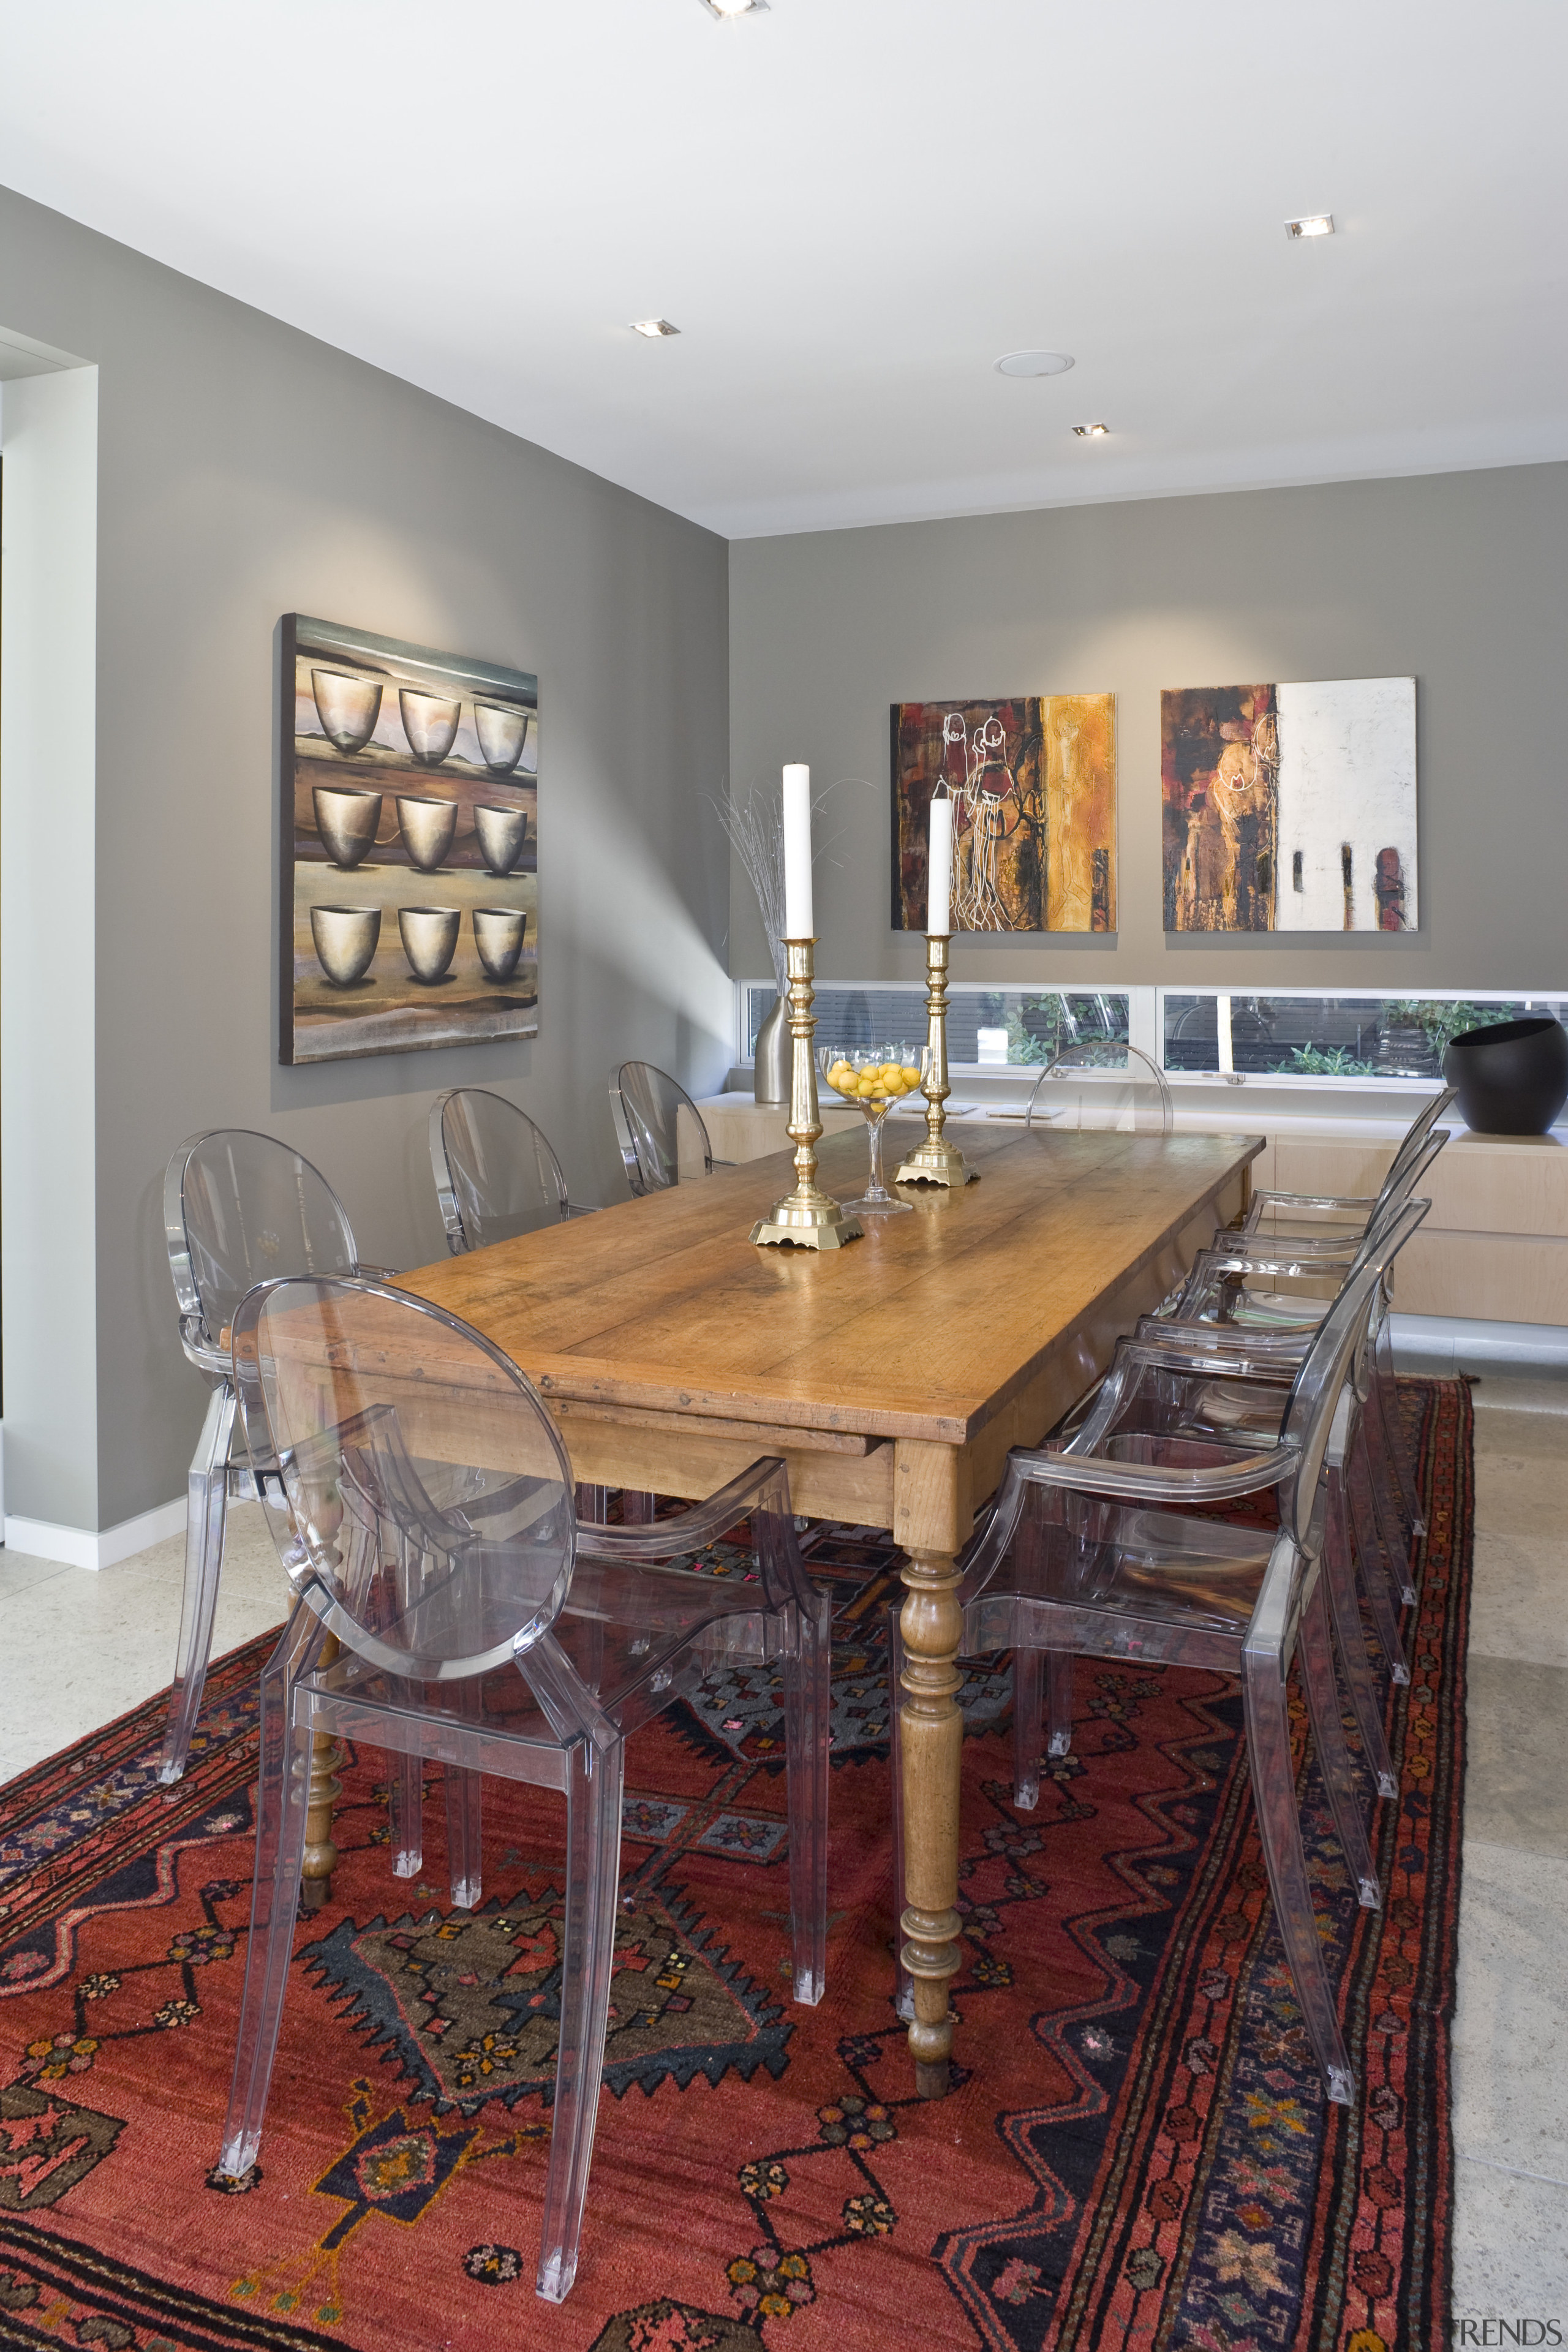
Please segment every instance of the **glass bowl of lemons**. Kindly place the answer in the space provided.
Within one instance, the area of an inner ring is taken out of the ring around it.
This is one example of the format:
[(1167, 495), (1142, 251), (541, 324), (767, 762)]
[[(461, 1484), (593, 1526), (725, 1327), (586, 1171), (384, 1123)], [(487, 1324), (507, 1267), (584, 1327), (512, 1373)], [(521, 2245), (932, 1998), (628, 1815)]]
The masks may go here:
[(910, 1204), (893, 1196), (884, 1185), (882, 1168), (882, 1124), (889, 1110), (904, 1097), (919, 1094), (924, 1068), (924, 1052), (907, 1045), (888, 1045), (844, 1054), (820, 1048), (817, 1058), (821, 1080), (831, 1095), (861, 1109), (868, 1124), (869, 1183), (865, 1197), (843, 1204), (853, 1213), (888, 1214), (910, 1212)]

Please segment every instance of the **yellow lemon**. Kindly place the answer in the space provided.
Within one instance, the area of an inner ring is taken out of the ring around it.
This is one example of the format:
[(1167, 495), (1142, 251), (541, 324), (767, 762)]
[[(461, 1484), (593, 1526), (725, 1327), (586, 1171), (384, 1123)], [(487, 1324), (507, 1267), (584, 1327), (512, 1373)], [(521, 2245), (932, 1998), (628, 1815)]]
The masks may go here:
[(881, 1092), (879, 1077), (871, 1072), (867, 1072), (860, 1076), (858, 1082), (856, 1090), (860, 1097), (866, 1099), (874, 1099)]

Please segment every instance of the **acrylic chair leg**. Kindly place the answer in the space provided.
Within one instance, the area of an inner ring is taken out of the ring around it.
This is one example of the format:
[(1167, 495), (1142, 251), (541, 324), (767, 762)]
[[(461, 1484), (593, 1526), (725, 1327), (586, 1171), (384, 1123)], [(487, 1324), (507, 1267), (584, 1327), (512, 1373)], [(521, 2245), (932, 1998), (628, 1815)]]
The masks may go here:
[(1404, 1605), (1413, 1605), (1416, 1600), (1413, 1566), (1414, 1541), (1384, 1481), (1376, 1475), (1366, 1452), (1365, 1425), (1363, 1422), (1362, 1445), (1362, 1470), (1399, 1601)]
[(188, 1473), (184, 1579), (181, 1622), (168, 1724), (159, 1768), (159, 1781), (171, 1785), (183, 1776), (205, 1686), (221, 1569), (228, 1483), (228, 1461), (237, 1401), (231, 1384), (226, 1381), (211, 1392), (202, 1431)]
[(579, 1520), (585, 1523), (605, 1524), (607, 1517), (609, 1490), (605, 1485), (578, 1482), (575, 1490), (575, 1512)]
[(1349, 1494), (1352, 1531), (1363, 1589), (1380, 1644), (1394, 1684), (1408, 1684), (1409, 1671), (1398, 1622), (1398, 1608), (1364, 1481), (1352, 1463), (1349, 1467)]
[(902, 1798), (901, 1713), (900, 1703), (904, 1659), (900, 1626), (901, 1603), (894, 1602), (888, 1610), (889, 1765), (891, 1776), (891, 1837), (894, 1899), (895, 2011), (907, 2024), (914, 2019), (913, 1981), (904, 1963), (900, 1915), (905, 1875), (903, 1802)]
[[(389, 1822), (394, 1875), (405, 1879), (417, 1877), (423, 1867), (423, 1797), (424, 1759), (397, 1750), (390, 1756)], [(413, 1686), (405, 1686), (403, 1694), (408, 1703), (414, 1703)]]
[(655, 1493), (626, 1489), (622, 1493), (622, 1511), (623, 1524), (631, 1525), (652, 1524), (656, 1518), (658, 1496)]
[(819, 1597), (816, 1616), (808, 1621), (803, 1609), (798, 1650), (786, 1656), (784, 1667), (790, 1855), (790, 1895), (795, 2000), (815, 2005), (823, 1996), (826, 1973), (827, 1833), (830, 1771), (830, 1628), (828, 1601)]
[(1384, 1731), (1383, 1715), (1370, 1664), (1349, 1533), (1348, 1510), (1341, 1479), (1337, 1473), (1330, 1472), (1323, 1569), (1340, 1659), (1359, 1726), (1366, 1765), (1375, 1780), (1379, 1798), (1394, 1798), (1398, 1793), (1396, 1778)]
[(250, 1927), (229, 2106), (223, 2134), (217, 2169), (238, 2179), (257, 2159), (283, 2008), (300, 1892), (312, 1737), (307, 1717), (295, 1722), (292, 1678), (310, 1659), (320, 1628), (300, 1603), (261, 1678), (256, 1864)]
[(1370, 1851), (1342, 1718), (1342, 1696), (1336, 1675), (1323, 1580), (1320, 1574), (1300, 1619), (1299, 1650), (1318, 1761), (1343, 1854), (1356, 1882), (1361, 1906), (1373, 1909), (1381, 1908), (1381, 1893)]
[(455, 1908), (477, 1909), (482, 1899), (482, 1811), (483, 1775), (478, 1771), (448, 1764), (446, 1769), (445, 1791), (451, 1900)]
[(1379, 1433), (1404, 1502), (1405, 1515), (1415, 1536), (1425, 1537), (1427, 1531), (1418, 1489), (1416, 1465), (1406, 1441), (1398, 1406), (1398, 1391), (1388, 1324), (1385, 1317), (1379, 1329), (1373, 1355), (1373, 1393), (1376, 1402)]
[(1045, 1674), (1045, 1654), (1037, 1650), (1017, 1645), (1014, 1651), (1014, 1805), (1019, 1811), (1031, 1811), (1037, 1807), (1042, 1733), (1042, 1688)]
[(601, 2082), (616, 1930), (625, 1750), (618, 1741), (606, 1751), (580, 1739), (572, 1748), (568, 1790), (568, 1868), (562, 1959), (559, 2045), (537, 2292), (551, 2302), (563, 2303), (574, 2279)]
[(1286, 1687), (1279, 1657), (1244, 1654), (1244, 1703), (1255, 1808), (1271, 1892), (1277, 1927), (1283, 1944), (1310, 2045), (1324, 2078), (1330, 2102), (1349, 2105), (1353, 2098), (1354, 2080), (1341, 2034), (1313, 1910), (1301, 1838), (1289, 1744)]
[(1047, 1754), (1053, 1759), (1066, 1758), (1071, 1751), (1074, 1658), (1071, 1652), (1053, 1650), (1047, 1653)]
[(1414, 1489), (1413, 1478), (1388, 1434), (1388, 1409), (1382, 1384), (1373, 1378), (1362, 1420), (1362, 1431), (1372, 1483), (1385, 1496), (1391, 1514), (1409, 1533), (1402, 1555), (1411, 1563), (1415, 1545), (1427, 1530)]

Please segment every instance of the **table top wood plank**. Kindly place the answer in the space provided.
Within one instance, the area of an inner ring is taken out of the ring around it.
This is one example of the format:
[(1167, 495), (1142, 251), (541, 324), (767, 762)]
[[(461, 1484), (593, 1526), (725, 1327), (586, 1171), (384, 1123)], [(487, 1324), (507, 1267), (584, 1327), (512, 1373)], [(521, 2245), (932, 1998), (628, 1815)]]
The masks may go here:
[[(961, 1191), (910, 1194), (914, 1214), (871, 1220), (866, 1239), (833, 1254), (753, 1247), (748, 1233), (791, 1181), (791, 1159), (783, 1154), (402, 1276), (398, 1285), (471, 1322), (526, 1370), (547, 1395), (606, 1405), (953, 1444), (966, 1443), (1130, 1271), (1152, 1259), (1262, 1148), (1261, 1138), (965, 1130), (964, 1148), (982, 1178)], [(865, 1138), (854, 1132), (821, 1145), (822, 1182), (842, 1199), (864, 1184)]]

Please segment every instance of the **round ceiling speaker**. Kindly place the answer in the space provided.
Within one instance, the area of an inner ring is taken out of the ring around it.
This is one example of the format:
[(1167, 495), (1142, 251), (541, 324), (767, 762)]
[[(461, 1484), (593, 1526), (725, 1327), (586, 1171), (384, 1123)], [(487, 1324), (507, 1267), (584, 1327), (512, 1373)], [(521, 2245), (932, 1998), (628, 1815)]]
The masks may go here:
[(1072, 355), (1044, 350), (1026, 350), (1011, 352), (994, 362), (995, 371), (1009, 378), (1040, 378), (1064, 373), (1075, 366)]

